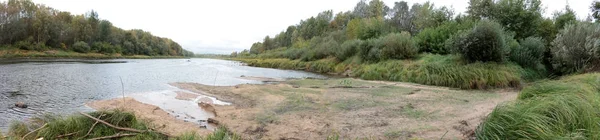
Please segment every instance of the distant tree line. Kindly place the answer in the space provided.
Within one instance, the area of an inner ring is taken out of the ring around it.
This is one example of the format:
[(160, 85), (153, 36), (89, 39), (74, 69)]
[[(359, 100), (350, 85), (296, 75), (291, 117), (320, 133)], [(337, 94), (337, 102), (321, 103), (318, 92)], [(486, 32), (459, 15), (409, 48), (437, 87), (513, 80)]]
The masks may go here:
[[(331, 11), (324, 11), (316, 16), (303, 20), (298, 24), (289, 27), (273, 37), (267, 36), (260, 42), (253, 43), (249, 50), (234, 52), (230, 56), (258, 58), (284, 58), (308, 61), (330, 58), (334, 58), (341, 62), (351, 59), (368, 63), (381, 61), (389, 59), (410, 59), (416, 57), (419, 53), (446, 54), (459, 54), (469, 62), (515, 62), (526, 68), (530, 68), (542, 71), (548, 70), (558, 74), (563, 74), (582, 71), (600, 70), (600, 45), (592, 42), (600, 42), (600, 36), (596, 36), (597, 32), (600, 7), (600, 2), (595, 1), (590, 8), (591, 16), (584, 20), (578, 20), (575, 13), (567, 4), (563, 11), (555, 11), (550, 18), (543, 17), (543, 11), (541, 0), (470, 0), (466, 13), (455, 15), (453, 9), (443, 6), (439, 7), (430, 2), (415, 3), (410, 7), (406, 1), (395, 2), (393, 7), (388, 7), (382, 0), (360, 0), (352, 11), (342, 12), (335, 14)], [(578, 55), (583, 53), (588, 55)]]
[(0, 3), (0, 45), (17, 47), (26, 50), (34, 50), (38, 51), (59, 49), (69, 51), (74, 51), (82, 53), (98, 53), (113, 54), (117, 53), (125, 55), (147, 55), (154, 56), (158, 55), (173, 56), (192, 56), (193, 53), (184, 49), (177, 43), (170, 39), (154, 36), (150, 33), (138, 29), (130, 30), (126, 30), (113, 26), (111, 22), (104, 20), (98, 18), (98, 13), (93, 10), (83, 15), (73, 15), (69, 12), (57, 10), (41, 4), (36, 4), (29, 0), (11, 0)]

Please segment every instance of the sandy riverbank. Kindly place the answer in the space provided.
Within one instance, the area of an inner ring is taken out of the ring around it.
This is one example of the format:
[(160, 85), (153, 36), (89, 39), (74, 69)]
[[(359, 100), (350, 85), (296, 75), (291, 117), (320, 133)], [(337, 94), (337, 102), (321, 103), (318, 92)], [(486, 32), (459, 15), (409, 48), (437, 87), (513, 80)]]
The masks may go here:
[(497, 104), (516, 99), (517, 92), (508, 90), (496, 91), (467, 91), (414, 84), (391, 82), (368, 81), (352, 79), (316, 80), (315, 79), (285, 81), (277, 84), (253, 85), (248, 84), (233, 86), (217, 87), (191, 83), (172, 83), (171, 85), (193, 92), (200, 93), (215, 97), (221, 100), (234, 103), (230, 106), (214, 106), (218, 115), (214, 118), (235, 133), (239, 134), (248, 139), (323, 139), (329, 136), (339, 136), (343, 138), (403, 139), (412, 138), (435, 139), (463, 139), (471, 137), (473, 131), (486, 115), (490, 113)]

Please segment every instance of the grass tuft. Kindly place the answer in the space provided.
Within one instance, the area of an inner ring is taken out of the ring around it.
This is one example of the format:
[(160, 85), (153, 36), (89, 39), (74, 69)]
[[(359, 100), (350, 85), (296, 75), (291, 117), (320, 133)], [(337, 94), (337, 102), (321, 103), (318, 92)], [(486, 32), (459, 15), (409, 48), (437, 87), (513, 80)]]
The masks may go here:
[(579, 139), (600, 139), (600, 73), (595, 73), (566, 77), (557, 81), (546, 81), (535, 83), (531, 86), (526, 88), (521, 92), (517, 101), (496, 107), (493, 112), (489, 114), (485, 121), (478, 128), (476, 134), (478, 139)]

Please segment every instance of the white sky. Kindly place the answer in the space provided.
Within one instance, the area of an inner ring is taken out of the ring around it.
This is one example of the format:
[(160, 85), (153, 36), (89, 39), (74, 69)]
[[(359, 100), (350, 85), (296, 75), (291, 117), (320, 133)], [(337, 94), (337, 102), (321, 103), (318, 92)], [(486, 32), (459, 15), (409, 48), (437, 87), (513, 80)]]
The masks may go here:
[[(233, 51), (240, 51), (244, 49), (249, 49), (252, 43), (260, 41), (267, 35), (273, 36), (284, 30), (290, 25), (298, 24), (300, 20), (315, 16), (320, 12), (327, 10), (334, 10), (334, 13), (351, 10), (359, 0), (32, 0), (36, 3), (46, 5), (62, 11), (68, 11), (74, 14), (83, 14), (93, 9), (99, 13), (99, 18), (111, 21), (115, 26), (125, 29), (142, 29), (158, 36), (170, 38), (177, 42), (185, 48), (196, 53), (222, 53), (227, 54)], [(545, 16), (550, 17), (554, 11), (564, 9), (567, 2), (578, 13), (578, 18), (583, 19), (587, 17), (592, 0), (542, 0), (546, 9)], [(429, 0), (439, 6), (444, 5), (453, 7), (456, 13), (465, 12), (469, 0)], [(383, 0), (389, 7), (393, 7), (393, 3), (400, 0)], [(420, 0), (408, 0), (409, 6), (416, 2), (422, 3), (426, 1)]]

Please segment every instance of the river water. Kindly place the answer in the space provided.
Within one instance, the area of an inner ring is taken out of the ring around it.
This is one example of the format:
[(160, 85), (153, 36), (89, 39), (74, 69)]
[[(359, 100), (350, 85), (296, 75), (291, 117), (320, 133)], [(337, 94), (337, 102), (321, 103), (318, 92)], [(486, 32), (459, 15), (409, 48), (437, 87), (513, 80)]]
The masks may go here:
[[(241, 79), (240, 75), (275, 78), (303, 78), (308, 77), (325, 78), (321, 75), (299, 71), (270, 69), (245, 66), (241, 63), (233, 61), (209, 59), (160, 59), (138, 60), (118, 59), (120, 60), (0, 60), (0, 130), (6, 131), (11, 121), (22, 121), (34, 116), (45, 114), (66, 115), (81, 111), (93, 111), (84, 103), (96, 100), (109, 99), (121, 97), (123, 92), (128, 96), (133, 95), (143, 95), (136, 97), (153, 98), (173, 95), (175, 91), (181, 90), (167, 84), (175, 82), (191, 82), (209, 85), (226, 86), (249, 83), (261, 84), (260, 81)], [(16, 102), (24, 102), (30, 106), (25, 109), (13, 107)], [(121, 78), (123, 83), (121, 86)]]

